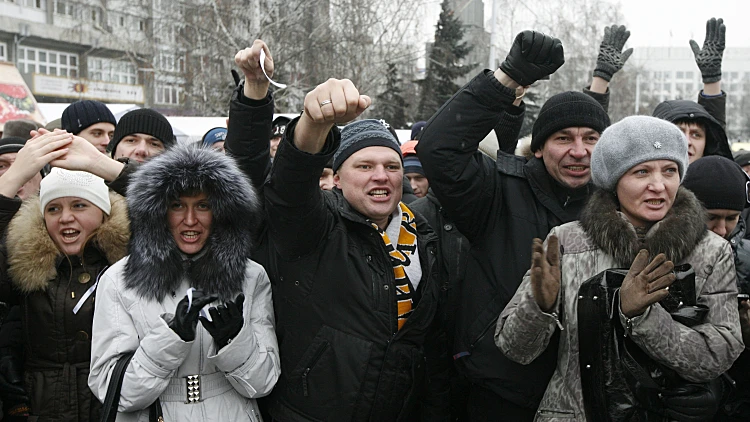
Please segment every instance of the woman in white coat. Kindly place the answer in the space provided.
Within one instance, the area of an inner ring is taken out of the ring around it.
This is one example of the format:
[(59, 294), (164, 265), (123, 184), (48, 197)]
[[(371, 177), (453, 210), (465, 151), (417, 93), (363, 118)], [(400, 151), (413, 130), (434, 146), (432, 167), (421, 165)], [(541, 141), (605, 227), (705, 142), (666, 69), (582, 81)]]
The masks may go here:
[[(259, 217), (255, 192), (230, 158), (210, 150), (178, 146), (144, 164), (135, 175), (128, 189), (128, 203), (132, 226), (130, 254), (111, 267), (100, 280), (93, 326), (92, 353), (89, 386), (101, 401), (105, 398), (114, 366), (123, 354), (136, 351), (125, 372), (119, 399), (117, 421), (147, 421), (149, 406), (159, 398), (165, 421), (260, 421), (261, 417), (255, 399), (270, 393), (279, 376), (280, 368), (269, 278), (261, 266), (247, 258), (252, 245), (251, 232)], [(209, 303), (213, 304), (207, 313), (200, 310)]]

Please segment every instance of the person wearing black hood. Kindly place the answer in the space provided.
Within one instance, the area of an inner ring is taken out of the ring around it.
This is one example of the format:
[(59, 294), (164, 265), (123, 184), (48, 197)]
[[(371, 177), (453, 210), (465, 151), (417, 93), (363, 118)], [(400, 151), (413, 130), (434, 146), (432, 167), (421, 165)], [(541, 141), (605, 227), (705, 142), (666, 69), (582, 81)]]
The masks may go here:
[(689, 41), (694, 54), (696, 62), (701, 72), (704, 86), (699, 95), (697, 103), (687, 100), (671, 100), (660, 103), (654, 110), (652, 115), (676, 124), (688, 138), (690, 163), (704, 156), (719, 155), (729, 159), (733, 159), (725, 130), (726, 122), (726, 94), (721, 89), (721, 66), (723, 53), (725, 45), (725, 33), (726, 29), (722, 19), (711, 18), (706, 25), (706, 35), (702, 50), (693, 39)]

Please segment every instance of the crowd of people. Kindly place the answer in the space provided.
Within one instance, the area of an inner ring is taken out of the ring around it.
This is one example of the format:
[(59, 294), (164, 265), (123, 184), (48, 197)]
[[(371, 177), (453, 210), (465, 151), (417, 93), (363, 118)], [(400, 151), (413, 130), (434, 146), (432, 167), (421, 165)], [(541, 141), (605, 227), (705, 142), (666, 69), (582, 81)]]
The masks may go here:
[(524, 95), (536, 81), (547, 78), (566, 62), (561, 40), (536, 31), (521, 31), (498, 69), (481, 71), (426, 121), (412, 125), (411, 141), (402, 144), (386, 120), (361, 117), (373, 101), (348, 80), (330, 79), (306, 94), (303, 111), (297, 118), (274, 117), (274, 98), (269, 86), (275, 65), (269, 47), (259, 39), (234, 58), (242, 74), (230, 99), (227, 127), (210, 129), (198, 145), (177, 144), (168, 120), (152, 108), (130, 111), (117, 120), (103, 103), (86, 99), (67, 106), (56, 128), (20, 121), (6, 123), (0, 146), (0, 389), (1, 421), (572, 421), (741, 421), (750, 419), (750, 358), (743, 346), (750, 338), (750, 175), (750, 154), (732, 155), (725, 131), (726, 94), (721, 90), (721, 62), (726, 34), (722, 19), (709, 19), (703, 47), (690, 40), (704, 83), (697, 100), (669, 100), (658, 105), (651, 116), (631, 116), (613, 123), (608, 115), (609, 83), (631, 55), (625, 26), (606, 27), (590, 87), (554, 95), (542, 105), (525, 148), (515, 154), (526, 111)]

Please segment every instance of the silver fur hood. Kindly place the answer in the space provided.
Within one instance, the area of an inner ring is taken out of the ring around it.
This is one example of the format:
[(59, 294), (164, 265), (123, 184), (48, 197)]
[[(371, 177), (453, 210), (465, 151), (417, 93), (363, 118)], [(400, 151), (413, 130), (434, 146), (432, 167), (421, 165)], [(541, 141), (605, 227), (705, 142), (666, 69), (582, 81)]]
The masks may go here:
[[(134, 174), (128, 187), (127, 196), (132, 233), (129, 248), (130, 255), (124, 271), (126, 287), (136, 290), (139, 296), (159, 301), (179, 287), (184, 277), (189, 279), (193, 287), (203, 289), (205, 293), (218, 294), (222, 300), (233, 299), (242, 289), (246, 265), (253, 243), (251, 238), (254, 228), (260, 223), (259, 201), (247, 178), (238, 168), (233, 159), (218, 152), (193, 146), (178, 145), (142, 165)], [(201, 253), (189, 259), (180, 251), (168, 227), (167, 212), (170, 202), (185, 193), (206, 192), (213, 215), (210, 235)]]

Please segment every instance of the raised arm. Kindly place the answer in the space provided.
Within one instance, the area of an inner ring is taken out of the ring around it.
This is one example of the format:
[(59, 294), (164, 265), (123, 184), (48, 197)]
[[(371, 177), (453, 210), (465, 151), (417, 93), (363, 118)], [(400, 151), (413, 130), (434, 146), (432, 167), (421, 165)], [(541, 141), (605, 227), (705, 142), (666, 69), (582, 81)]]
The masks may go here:
[(726, 93), (722, 92), (721, 85), (723, 52), (725, 48), (726, 28), (722, 19), (710, 18), (706, 24), (706, 35), (704, 41), (703, 48), (699, 47), (696, 41), (690, 39), (690, 46), (695, 57), (696, 63), (702, 73), (703, 87), (698, 96), (698, 102), (721, 124), (722, 128), (726, 128)]
[(261, 40), (255, 40), (252, 47), (243, 49), (236, 54), (235, 61), (245, 76), (244, 82), (239, 82), (231, 97), (228, 125), (227, 137), (225, 141), (225, 148), (228, 154), (235, 158), (240, 168), (248, 177), (258, 192), (262, 192), (262, 186), (269, 172), (271, 163), (269, 152), (269, 142), (271, 135), (274, 107), (273, 97), (269, 92), (269, 83), (260, 66), (260, 52), (265, 51), (265, 58), (264, 65), (269, 77), (273, 77), (274, 67), (273, 59), (267, 45)]
[(303, 114), (288, 125), (278, 149), (270, 176), (264, 187), (267, 219), (269, 224), (269, 233), (278, 251), (288, 257), (305, 255), (312, 252), (325, 235), (331, 215), (327, 209), (319, 185), (319, 178), (325, 165), (337, 150), (341, 136), (335, 125), (339, 122), (348, 122), (360, 115), (372, 103), (368, 96), (360, 95), (350, 80), (330, 79), (306, 95)]
[(495, 72), (483, 71), (441, 107), (429, 121), (422, 134), (416, 150), (432, 188), (450, 217), (454, 220), (463, 234), (472, 241), (481, 235), (490, 212), (490, 206), (496, 191), (496, 174), (494, 166), (475, 154), (479, 144), (497, 123), (501, 113), (509, 108), (516, 98), (516, 89), (521, 86), (527, 86), (557, 70), (564, 62), (563, 46), (558, 39), (532, 31), (525, 31), (517, 36), (507, 58)]
[(610, 95), (609, 88), (609, 84), (614, 74), (621, 70), (633, 51), (632, 47), (623, 51), (624, 45), (631, 34), (624, 25), (612, 25), (605, 28), (605, 32), (600, 46), (595, 69), (593, 73), (592, 82), (588, 88), (584, 88), (583, 92), (595, 99), (608, 111), (609, 99)]

